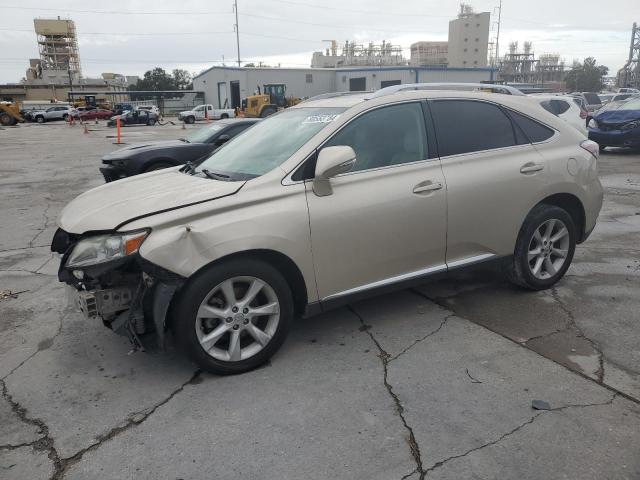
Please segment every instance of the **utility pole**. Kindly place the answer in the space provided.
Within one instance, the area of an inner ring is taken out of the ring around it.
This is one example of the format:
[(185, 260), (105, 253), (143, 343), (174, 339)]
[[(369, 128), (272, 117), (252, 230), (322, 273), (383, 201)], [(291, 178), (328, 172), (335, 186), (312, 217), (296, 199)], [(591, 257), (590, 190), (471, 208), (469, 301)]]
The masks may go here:
[(501, 18), (502, 4), (502, 0), (500, 0), (498, 14), (498, 21), (496, 37), (496, 41), (495, 62), (495, 67), (498, 68), (499, 56), (499, 38), (500, 34)]
[(238, 67), (242, 66), (241, 65), (240, 54), (239, 29), (238, 22), (238, 9), (237, 0), (234, 0), (235, 22), (234, 27), (235, 33), (236, 31), (237, 49), (237, 59)]

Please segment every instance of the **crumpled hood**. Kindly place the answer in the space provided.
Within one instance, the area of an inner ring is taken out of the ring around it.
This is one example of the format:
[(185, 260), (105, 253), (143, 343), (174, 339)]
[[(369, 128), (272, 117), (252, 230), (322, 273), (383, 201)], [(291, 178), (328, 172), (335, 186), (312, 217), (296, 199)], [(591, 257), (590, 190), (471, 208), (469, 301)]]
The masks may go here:
[(132, 177), (108, 183), (88, 191), (75, 198), (63, 209), (58, 219), (58, 225), (64, 230), (70, 233), (80, 234), (88, 231), (105, 230), (112, 230), (128, 220), (170, 209), (185, 207), (195, 203), (211, 200), (236, 193), (246, 183), (239, 181), (233, 182), (219, 181), (181, 173), (177, 167)]
[(614, 109), (606, 110), (601, 112), (594, 117), (597, 122), (608, 123), (622, 123), (640, 119), (640, 110), (632, 110)]
[(107, 160), (112, 159), (116, 159), (129, 156), (138, 153), (170, 147), (189, 145), (189, 144), (179, 140), (158, 140), (156, 141), (150, 141), (142, 143), (133, 144), (123, 148), (114, 151), (104, 156), (103, 159)]

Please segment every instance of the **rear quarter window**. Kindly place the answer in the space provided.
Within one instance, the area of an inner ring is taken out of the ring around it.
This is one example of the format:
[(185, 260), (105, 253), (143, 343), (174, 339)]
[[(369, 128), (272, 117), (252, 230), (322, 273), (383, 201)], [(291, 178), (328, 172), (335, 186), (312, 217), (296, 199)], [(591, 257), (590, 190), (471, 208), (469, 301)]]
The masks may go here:
[(509, 114), (513, 120), (518, 129), (520, 129), (529, 142), (534, 143), (546, 141), (554, 135), (554, 130), (536, 121), (531, 118), (510, 109)]
[(602, 103), (601, 100), (597, 94), (593, 93), (585, 93), (584, 96), (589, 105), (600, 104)]

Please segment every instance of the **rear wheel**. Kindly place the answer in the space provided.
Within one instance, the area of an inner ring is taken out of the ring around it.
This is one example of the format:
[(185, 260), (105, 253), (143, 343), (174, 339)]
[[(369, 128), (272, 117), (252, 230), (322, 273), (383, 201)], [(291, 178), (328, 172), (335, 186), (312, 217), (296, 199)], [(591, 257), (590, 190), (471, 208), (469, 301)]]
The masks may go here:
[(530, 212), (521, 228), (517, 241), (513, 257), (507, 267), (507, 275), (513, 283), (532, 290), (540, 290), (550, 288), (565, 274), (570, 265), (574, 254), (576, 242), (576, 229), (572, 217), (563, 209), (553, 205), (540, 204)]
[(280, 347), (287, 335), (293, 318), (293, 303), (291, 291), (283, 276), (273, 266), (258, 260), (236, 259), (212, 266), (187, 284), (180, 297), (175, 312), (173, 328), (179, 342), (195, 362), (205, 370), (218, 374), (235, 374), (248, 371), (266, 362)]
[(229, 117), (229, 115), (225, 113), (223, 113), (220, 118), (223, 119), (228, 119)]
[(607, 146), (608, 145), (605, 145), (599, 144), (599, 151), (600, 153), (604, 152)]
[(69, 115), (65, 113), (64, 115), (63, 113), (62, 120), (66, 122), (67, 122), (69, 117)]
[(156, 120), (154, 119), (149, 119), (148, 121), (148, 125), (150, 126), (154, 126), (156, 122)]
[(273, 107), (265, 107), (261, 112), (260, 117), (263, 118), (267, 117), (275, 113), (276, 113), (276, 109)]

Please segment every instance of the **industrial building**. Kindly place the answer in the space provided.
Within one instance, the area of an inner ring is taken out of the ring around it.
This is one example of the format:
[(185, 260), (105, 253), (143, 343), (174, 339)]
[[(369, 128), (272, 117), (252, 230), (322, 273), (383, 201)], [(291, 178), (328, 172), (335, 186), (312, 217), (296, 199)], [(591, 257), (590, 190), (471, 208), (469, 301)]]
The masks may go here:
[(407, 65), (407, 62), (402, 53), (402, 47), (384, 41), (380, 44), (376, 44), (371, 42), (367, 45), (346, 41), (338, 55), (336, 40), (331, 40), (331, 49), (327, 48), (325, 52), (314, 52), (312, 56), (311, 68), (330, 68), (364, 66), (394, 66)]
[(120, 74), (106, 73), (100, 78), (86, 78), (82, 75), (76, 30), (73, 20), (57, 18), (53, 19), (34, 19), (34, 25), (40, 58), (30, 60), (24, 79), (19, 82), (0, 85), (0, 100), (13, 101), (68, 101), (70, 91), (77, 92), (76, 101), (82, 92), (95, 92), (96, 101), (102, 103), (108, 101), (123, 101), (128, 99), (128, 86), (138, 78), (126, 77)]
[(415, 66), (433, 66), (446, 67), (448, 64), (448, 42), (444, 41), (422, 41), (411, 44), (410, 65)]
[(457, 18), (449, 22), (448, 61), (448, 67), (467, 68), (481, 68), (487, 66), (487, 60), (490, 25), (490, 12), (475, 13), (471, 7), (463, 4)]
[(455, 82), (486, 82), (494, 80), (494, 68), (462, 68), (391, 66), (352, 68), (277, 68), (229, 67), (213, 66), (193, 78), (194, 90), (205, 91), (205, 101), (212, 104), (217, 108), (235, 108), (241, 106), (241, 99), (254, 94), (266, 84), (281, 83), (287, 86), (286, 96), (306, 98), (325, 93), (334, 92), (377, 90), (392, 85), (412, 83)]

